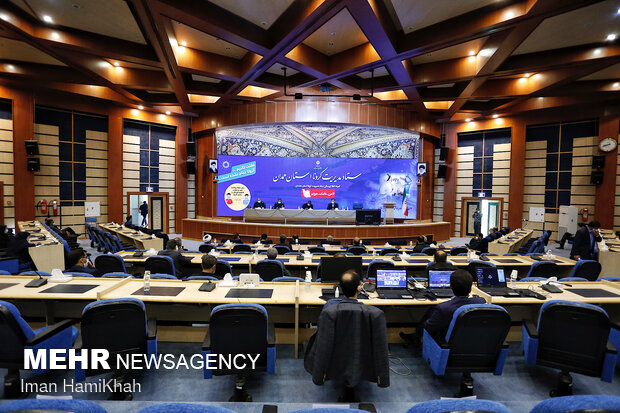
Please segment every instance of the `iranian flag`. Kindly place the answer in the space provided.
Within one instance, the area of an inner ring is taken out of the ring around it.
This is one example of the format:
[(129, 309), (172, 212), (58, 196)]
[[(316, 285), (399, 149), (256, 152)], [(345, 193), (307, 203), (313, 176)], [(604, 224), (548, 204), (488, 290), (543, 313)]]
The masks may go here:
[(407, 183), (404, 188), (403, 192), (402, 205), (402, 212), (404, 216), (408, 216), (408, 212), (407, 197), (410, 187), (410, 183)]

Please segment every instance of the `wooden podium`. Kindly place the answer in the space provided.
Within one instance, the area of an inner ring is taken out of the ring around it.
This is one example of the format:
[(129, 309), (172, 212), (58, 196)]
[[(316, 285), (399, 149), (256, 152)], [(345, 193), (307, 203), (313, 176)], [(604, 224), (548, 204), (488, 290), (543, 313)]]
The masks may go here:
[(386, 202), (382, 205), (384, 205), (385, 211), (384, 220), (384, 224), (394, 224), (394, 211), (395, 203), (393, 202)]

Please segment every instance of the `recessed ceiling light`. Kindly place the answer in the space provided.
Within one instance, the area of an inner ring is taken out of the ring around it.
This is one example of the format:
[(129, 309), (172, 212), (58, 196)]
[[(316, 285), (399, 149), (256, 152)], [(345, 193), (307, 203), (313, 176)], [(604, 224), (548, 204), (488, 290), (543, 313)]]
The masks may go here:
[(263, 26), (267, 26), (267, 22), (266, 21), (262, 21), (261, 24)]
[(469, 51), (469, 56), (473, 56), (477, 53), (473, 50)]
[(492, 116), (494, 119), (499, 117), (499, 115), (497, 114), (493, 114)]
[(9, 20), (9, 16), (6, 14), (0, 14), (0, 19), (5, 20)]
[(609, 34), (608, 33), (606, 40), (608, 41), (612, 41), (616, 40), (617, 35), (613, 33)]
[(183, 40), (183, 41), (180, 42), (180, 45), (184, 47), (187, 46), (187, 42)]
[(52, 23), (53, 21), (52, 17), (48, 15), (44, 15), (43, 18), (44, 21), (48, 23)]
[(620, 14), (620, 8), (618, 8), (617, 13), (619, 16)]
[(618, 88), (620, 85), (620, 83), (616, 82), (611, 85), (615, 88)]
[(120, 65), (120, 63), (119, 62), (115, 62), (112, 64), (116, 67), (119, 67)]
[(56, 32), (52, 32), (51, 37), (52, 35), (52, 38), (57, 40), (60, 39), (60, 35)]
[(522, 76), (525, 78), (528, 78), (532, 75), (530, 73), (526, 73)]
[(170, 115), (172, 113), (170, 111), (166, 111), (165, 113), (166, 115)]
[(471, 118), (466, 118), (465, 120), (466, 122), (470, 122), (471, 120)]
[(143, 105), (139, 105), (138, 108), (139, 110), (143, 110), (144, 108), (144, 106)]
[(80, 9), (81, 7), (79, 4), (75, 3), (76, 4), (72, 4), (72, 7), (76, 9)]

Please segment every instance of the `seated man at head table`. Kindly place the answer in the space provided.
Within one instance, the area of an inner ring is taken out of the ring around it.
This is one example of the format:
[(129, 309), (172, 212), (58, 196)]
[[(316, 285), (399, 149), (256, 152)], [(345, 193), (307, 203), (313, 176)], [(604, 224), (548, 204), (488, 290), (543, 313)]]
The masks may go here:
[(100, 276), (98, 270), (94, 267), (93, 263), (89, 260), (88, 256), (85, 250), (79, 248), (74, 250), (73, 250), (68, 254), (69, 268), (64, 272), (83, 273), (87, 273), (97, 277)]
[(329, 210), (335, 210), (339, 209), (339, 207), (338, 203), (335, 202), (335, 199), (332, 198), (330, 203), (328, 204), (326, 209)]
[[(276, 260), (276, 259), (278, 255), (278, 251), (273, 247), (271, 247), (267, 249), (266, 253), (267, 259), (272, 260)], [(290, 272), (285, 268), (284, 269), (284, 276), (288, 276), (287, 277), (291, 276)]]
[(183, 267), (191, 264), (192, 259), (188, 257), (183, 256), (179, 250), (179, 246), (177, 242), (173, 239), (168, 241), (166, 245), (166, 249), (158, 252), (158, 255), (169, 256), (173, 261), (177, 278), (182, 278), (186, 275)]
[(434, 256), (434, 261), (427, 266), (427, 270), (455, 270), (458, 268), (449, 262), (447, 262), (448, 254), (445, 250), (436, 250)]
[(346, 271), (341, 275), (339, 285), (342, 295), (337, 298), (328, 300), (324, 305), (323, 309), (335, 304), (346, 302), (358, 303), (358, 296), (362, 289), (363, 284), (360, 275), (354, 270), (351, 269)]
[(308, 200), (307, 202), (302, 205), (302, 209), (306, 210), (310, 209), (313, 210), (313, 206), (311, 200)]
[(211, 275), (215, 276), (217, 260), (217, 258), (211, 255), (207, 254), (206, 254), (202, 256), (201, 263), (202, 271), (204, 274)]
[(263, 201), (262, 202), (260, 197), (257, 197), (257, 201), (254, 203), (253, 208), (256, 209), (265, 209), (266, 207), (265, 203)]
[(278, 198), (276, 203), (273, 204), (272, 209), (284, 209), (285, 207), (284, 203), (282, 202), (281, 198)]
[(481, 297), (475, 296), (469, 297), (474, 279), (468, 271), (462, 269), (458, 269), (450, 276), (450, 287), (454, 295), (452, 299), (438, 304), (430, 308), (422, 318), (418, 324), (415, 332), (411, 334), (400, 332), (400, 337), (407, 342), (411, 342), (414, 346), (419, 347), (423, 329), (426, 329), (429, 333), (435, 337), (444, 337), (450, 325), (454, 312), (463, 305), (474, 304), (483, 304), (487, 302)]

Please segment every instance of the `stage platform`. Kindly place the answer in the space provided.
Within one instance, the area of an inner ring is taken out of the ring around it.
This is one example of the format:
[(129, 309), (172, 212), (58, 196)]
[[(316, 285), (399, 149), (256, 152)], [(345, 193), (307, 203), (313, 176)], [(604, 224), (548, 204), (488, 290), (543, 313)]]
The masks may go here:
[(366, 240), (371, 240), (372, 244), (384, 243), (388, 240), (396, 240), (401, 239), (409, 241), (420, 235), (432, 236), (433, 240), (440, 242), (449, 241), (451, 234), (451, 224), (447, 222), (438, 222), (411, 220), (393, 224), (375, 226), (361, 225), (306, 225), (267, 223), (250, 223), (219, 217), (200, 217), (193, 219), (184, 219), (182, 233), (184, 238), (202, 240), (203, 233), (208, 233), (219, 239), (228, 238), (231, 234), (238, 232), (245, 243), (261, 237), (262, 232), (266, 234), (277, 243), (278, 237), (282, 234), (289, 236), (296, 234), (302, 239), (319, 242), (331, 235), (337, 240), (342, 240), (346, 243), (356, 236)]

